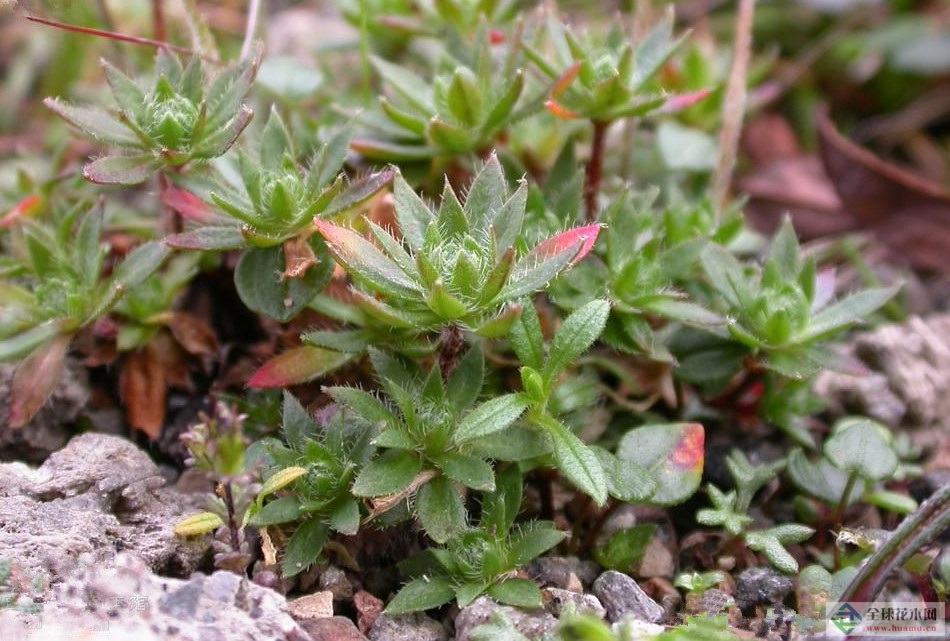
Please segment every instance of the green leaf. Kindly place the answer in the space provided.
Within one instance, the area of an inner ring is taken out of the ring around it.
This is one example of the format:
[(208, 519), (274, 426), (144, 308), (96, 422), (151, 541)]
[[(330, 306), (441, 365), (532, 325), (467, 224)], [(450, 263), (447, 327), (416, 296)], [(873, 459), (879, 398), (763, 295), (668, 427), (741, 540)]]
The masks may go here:
[(550, 386), (556, 377), (570, 365), (591, 346), (603, 330), (610, 311), (610, 304), (604, 300), (595, 300), (588, 303), (568, 316), (552, 340), (548, 357), (541, 372), (546, 384)]
[(385, 609), (385, 613), (392, 616), (412, 613), (439, 607), (451, 601), (456, 596), (451, 580), (447, 577), (436, 576), (438, 577), (424, 577), (418, 578), (405, 585), (395, 596)]
[(266, 496), (274, 493), (282, 489), (301, 477), (307, 475), (307, 469), (299, 466), (292, 466), (281, 469), (273, 474), (266, 480), (258, 493), (258, 497)]
[(497, 474), (495, 491), (485, 495), (482, 502), (482, 513), (478, 527), (491, 531), (492, 527), (497, 532), (506, 532), (512, 527), (521, 507), (523, 490), (521, 473), (516, 465), (510, 465)]
[(824, 443), (823, 455), (837, 467), (851, 474), (855, 474), (872, 481), (879, 481), (891, 477), (898, 465), (898, 459), (886, 435), (890, 435), (886, 427), (869, 419), (860, 417), (849, 417), (838, 420), (833, 429), (831, 438)]
[(629, 461), (621, 462), (619, 458), (600, 447), (592, 446), (591, 448), (597, 456), (604, 470), (610, 495), (622, 501), (632, 503), (643, 503), (649, 501), (656, 490), (656, 482), (644, 468)]
[(109, 113), (102, 110), (66, 104), (55, 98), (47, 98), (43, 102), (48, 108), (84, 133), (100, 141), (111, 144), (128, 147), (138, 147), (143, 144), (137, 135)]
[(709, 244), (700, 255), (700, 260), (711, 283), (716, 290), (726, 301), (731, 308), (745, 309), (750, 307), (752, 298), (752, 292), (749, 286), (742, 266), (732, 253), (721, 246), (716, 244)]
[(435, 221), (435, 216), (425, 203), (402, 177), (398, 176), (395, 180), (394, 188), (395, 206), (395, 214), (404, 239), (413, 252), (419, 252), (424, 246), (426, 232), (431, 224)]
[(800, 342), (821, 340), (833, 334), (850, 325), (865, 319), (873, 312), (880, 308), (898, 292), (903, 285), (895, 285), (890, 287), (865, 290), (854, 294), (821, 310), (811, 318), (805, 330), (795, 338)]
[(494, 584), (488, 588), (488, 595), (498, 603), (523, 608), (537, 609), (541, 607), (541, 590), (533, 581), (526, 579), (513, 578)]
[(209, 512), (203, 512), (186, 518), (177, 524), (174, 529), (175, 534), (182, 537), (197, 536), (213, 532), (225, 524), (219, 515)]
[(353, 231), (316, 218), (314, 224), (326, 240), (329, 250), (341, 265), (354, 277), (376, 290), (398, 299), (407, 298), (414, 300), (419, 296), (419, 286), (400, 267), (397, 263), (383, 253), (372, 243)]
[[(787, 468), (787, 472), (794, 484), (812, 496), (828, 504), (837, 504), (841, 499), (848, 482), (848, 474), (825, 458), (820, 459), (815, 463), (810, 462), (801, 449), (795, 449), (789, 456)], [(850, 503), (854, 502), (863, 491), (852, 492)]]
[(60, 334), (62, 326), (58, 318), (44, 322), (14, 336), (0, 340), (0, 362), (7, 362), (21, 359), (32, 352), (40, 346)]
[(453, 481), (444, 476), (439, 476), (423, 485), (417, 493), (415, 503), (416, 514), (427, 534), (437, 543), (444, 543), (465, 529), (467, 513)]
[(249, 520), (249, 524), (257, 526), (266, 526), (295, 521), (301, 517), (302, 513), (299, 496), (285, 496), (277, 499), (268, 503)]
[(474, 343), (459, 362), (446, 384), (446, 396), (449, 403), (456, 411), (461, 412), (472, 406), (480, 395), (484, 378), (484, 353), (480, 343)]
[(247, 241), (239, 226), (214, 226), (202, 227), (181, 233), (169, 235), (164, 239), (164, 243), (172, 248), (190, 250), (225, 251), (243, 248), (247, 246)]
[(316, 295), (323, 290), (332, 277), (333, 265), (329, 260), (320, 261), (317, 265), (311, 266), (302, 277), (289, 277), (284, 274), (287, 267), (284, 247), (279, 245), (265, 248), (253, 248), (246, 251), (238, 261), (234, 277), (238, 293), (245, 305), (252, 310), (264, 314), (282, 322), (287, 322), (303, 310)]
[(810, 537), (815, 532), (810, 528), (795, 524), (789, 524), (761, 531), (750, 532), (745, 535), (746, 544), (749, 548), (763, 553), (769, 560), (775, 568), (786, 574), (793, 574), (797, 572), (799, 567), (797, 562), (794, 558), (785, 548), (783, 543), (787, 544), (800, 542)]
[(347, 536), (352, 536), (356, 535), (359, 529), (360, 521), (360, 511), (358, 502), (350, 498), (347, 498), (338, 504), (329, 516), (329, 527), (333, 530)]
[(785, 217), (782, 224), (772, 242), (770, 256), (777, 266), (780, 274), (787, 278), (792, 278), (797, 276), (801, 270), (802, 264), (799, 254), (800, 250), (798, 240), (789, 217)]
[(631, 463), (644, 468), (656, 482), (657, 488), (650, 501), (658, 505), (674, 505), (684, 501), (695, 493), (701, 480), (704, 460), (704, 427), (697, 423), (647, 425), (630, 430), (621, 440), (618, 446), (617, 455), (622, 464)]
[(863, 501), (870, 504), (885, 510), (889, 510), (898, 514), (909, 515), (918, 509), (919, 505), (914, 499), (902, 493), (885, 490), (877, 490), (866, 493), (862, 498)]
[(494, 220), (493, 214), (499, 210), (508, 198), (508, 188), (501, 165), (496, 156), (492, 154), (478, 173), (473, 181), (467, 196), (464, 208), (465, 214), (470, 223), (472, 232), (479, 235), (487, 233)]
[(157, 168), (158, 164), (151, 155), (132, 155), (130, 156), (103, 156), (85, 165), (83, 169), (83, 174), (86, 179), (93, 183), (109, 185), (136, 185), (145, 182)]
[(306, 211), (305, 219), (309, 219), (318, 214), (324, 217), (332, 217), (359, 205), (371, 197), (392, 182), (393, 178), (396, 174), (394, 169), (389, 168), (378, 172), (368, 174), (357, 179), (350, 183), (344, 190), (337, 194), (327, 206), (321, 210), (313, 206)]
[(318, 559), (329, 536), (329, 529), (327, 525), (317, 518), (310, 518), (299, 525), (289, 541), (281, 562), (281, 573), (284, 578), (289, 578), (307, 569)]
[(247, 382), (248, 387), (255, 389), (281, 388), (311, 381), (343, 366), (354, 358), (353, 354), (337, 352), (316, 347), (305, 346), (292, 349), (273, 358), (258, 369)]
[(665, 120), (658, 126), (656, 135), (659, 152), (665, 166), (672, 170), (696, 172), (707, 172), (715, 168), (718, 151), (718, 146), (716, 140), (706, 132), (695, 128), (683, 126), (672, 120)]
[(380, 77), (406, 100), (422, 113), (431, 114), (438, 113), (432, 101), (432, 91), (430, 85), (418, 76), (399, 65), (388, 62), (376, 56), (372, 56), (371, 61)]
[(607, 498), (607, 479), (597, 457), (592, 450), (567, 428), (563, 424), (553, 419), (543, 421), (543, 427), (550, 437), (553, 445), (553, 454), (558, 470), (576, 486), (591, 497), (599, 505), (603, 505)]
[(617, 531), (605, 545), (597, 547), (594, 552), (594, 558), (603, 568), (615, 570), (622, 572), (635, 572), (639, 566), (655, 533), (656, 524), (644, 524)]
[(366, 465), (356, 479), (352, 488), (352, 493), (358, 496), (372, 497), (398, 493), (408, 488), (422, 470), (423, 466), (422, 460), (413, 454), (398, 450), (392, 450), (386, 452)]
[(512, 327), (508, 336), (508, 340), (522, 364), (530, 367), (539, 372), (544, 364), (545, 351), (544, 346), (544, 339), (537, 310), (533, 305), (527, 305), (519, 319)]
[(518, 568), (528, 563), (559, 544), (567, 537), (566, 533), (555, 529), (551, 523), (534, 521), (515, 529), (510, 535), (508, 546), (508, 560), (511, 568)]
[(151, 276), (159, 269), (171, 252), (169, 247), (160, 242), (149, 242), (139, 246), (130, 253), (117, 268), (113, 275), (113, 281), (127, 291), (134, 289)]
[(291, 136), (275, 105), (272, 105), (269, 117), (261, 133), (260, 152), (260, 162), (262, 167), (269, 168), (276, 168), (282, 165), (285, 154), (292, 158), (295, 157)]
[(348, 152), (354, 129), (354, 123), (350, 122), (334, 132), (327, 142), (323, 145), (314, 157), (309, 166), (307, 186), (309, 191), (316, 193), (321, 192), (340, 172)]
[(310, 414), (290, 392), (284, 390), (282, 401), (282, 423), (281, 432), (290, 447), (302, 450), (308, 437), (317, 433), (317, 428), (315, 422)]
[(354, 412), (365, 421), (371, 424), (387, 424), (394, 418), (392, 410), (375, 395), (357, 388), (347, 387), (329, 387), (323, 390), (334, 399)]
[(494, 470), (490, 464), (478, 457), (464, 454), (449, 453), (439, 456), (431, 457), (433, 462), (451, 479), (467, 487), (477, 490), (492, 492), (495, 488)]
[(497, 397), (478, 405), (475, 409), (468, 413), (458, 425), (454, 433), (454, 442), (463, 443), (501, 431), (508, 427), (517, 420), (528, 406), (528, 402), (519, 394), (512, 393)]

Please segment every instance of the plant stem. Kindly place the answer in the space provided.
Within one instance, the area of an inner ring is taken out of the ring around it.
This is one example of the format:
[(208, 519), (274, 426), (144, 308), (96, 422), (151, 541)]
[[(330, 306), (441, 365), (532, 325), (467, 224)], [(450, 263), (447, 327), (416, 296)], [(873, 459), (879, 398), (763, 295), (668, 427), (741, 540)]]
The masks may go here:
[(257, 30), (257, 25), (261, 7), (261, 0), (250, 0), (248, 11), (248, 16), (245, 33), (240, 56), (241, 60), (245, 60), (250, 56), (255, 34)]
[(164, 0), (152, 0), (152, 11), (154, 31), (154, 37), (156, 40), (163, 41), (166, 39), (166, 25), (164, 7)]
[(597, 214), (597, 196), (601, 187), (606, 134), (609, 123), (601, 121), (592, 121), (592, 142), (591, 155), (586, 170), (584, 189), (584, 196), (587, 222), (594, 222)]
[(746, 109), (747, 95), (746, 79), (750, 57), (754, 8), (755, 0), (739, 0), (736, 21), (735, 39), (732, 65), (723, 104), (723, 122), (719, 138), (719, 152), (712, 191), (713, 203), (720, 216), (727, 206), (731, 180), (736, 160), (742, 124)]
[(950, 526), (950, 482), (939, 489), (897, 528), (890, 537), (865, 563), (838, 599), (839, 602), (868, 602), (873, 601), (891, 572), (902, 565), (922, 547), (934, 539)]
[(230, 544), (234, 552), (240, 551), (240, 541), (238, 527), (236, 520), (235, 508), (231, 482), (222, 483), (224, 494), (224, 500), (227, 513)]
[[(186, 55), (196, 55), (193, 50), (168, 43), (147, 38), (127, 35), (115, 32), (70, 24), (31, 15), (24, 16), (30, 21), (71, 32), (106, 38), (112, 40), (166, 49), (172, 51)], [(206, 60), (217, 62), (215, 60), (202, 56)]]
[[(852, 473), (849, 477), (833, 516), (833, 526), (840, 530), (843, 522), (845, 513), (848, 507), (853, 490), (858, 478), (858, 474)], [(840, 568), (840, 559), (839, 548), (836, 543), (833, 547), (833, 555), (835, 568)]]

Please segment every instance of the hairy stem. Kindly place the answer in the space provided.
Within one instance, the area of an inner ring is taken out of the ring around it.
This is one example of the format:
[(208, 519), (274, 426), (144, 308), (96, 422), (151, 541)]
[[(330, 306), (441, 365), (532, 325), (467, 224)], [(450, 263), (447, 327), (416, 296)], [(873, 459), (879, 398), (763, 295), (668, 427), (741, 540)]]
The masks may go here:
[(728, 201), (731, 180), (736, 160), (741, 128), (746, 108), (747, 96), (746, 79), (750, 58), (754, 9), (755, 0), (739, 0), (737, 14), (732, 66), (723, 103), (723, 123), (719, 138), (719, 151), (713, 188), (713, 202), (718, 212), (723, 212)]
[(606, 134), (610, 123), (599, 121), (592, 121), (592, 142), (591, 155), (586, 170), (584, 189), (584, 198), (586, 210), (586, 218), (588, 222), (594, 222), (597, 214), (597, 196), (601, 187)]

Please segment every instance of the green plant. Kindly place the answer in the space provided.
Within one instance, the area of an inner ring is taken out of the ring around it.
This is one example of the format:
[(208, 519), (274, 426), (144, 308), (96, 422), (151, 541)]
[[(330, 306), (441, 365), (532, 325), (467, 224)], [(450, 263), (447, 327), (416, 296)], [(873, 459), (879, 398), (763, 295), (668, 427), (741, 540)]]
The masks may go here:
[(822, 445), (822, 457), (812, 463), (801, 449), (794, 450), (788, 458), (788, 473), (791, 480), (807, 494), (834, 507), (834, 524), (840, 524), (848, 507), (858, 500), (902, 513), (910, 513), (918, 506), (904, 495), (876, 487), (878, 482), (894, 478), (899, 465), (899, 459), (894, 447), (891, 433), (884, 425), (863, 417), (845, 417), (835, 422), (829, 439)]
[(284, 392), (281, 434), (284, 442), (267, 443), (267, 449), (272, 462), (264, 473), (264, 483), (246, 514), (245, 524), (262, 527), (293, 523), (298, 524), (287, 544), (282, 561), (282, 576), (290, 577), (306, 569), (319, 557), (331, 531), (346, 535), (356, 535), (361, 521), (360, 501), (351, 490), (352, 483), (360, 469), (367, 464), (374, 452), (372, 438), (379, 428), (374, 422), (353, 420), (361, 417), (343, 410), (338, 411), (325, 426), (319, 426), (294, 397)]
[[(189, 51), (155, 9), (154, 40), (107, 30), (139, 23), (102, 2), (95, 9), (52, 7), (72, 40), (104, 35), (121, 65), (102, 63), (115, 108), (80, 107), (98, 93), (75, 45), (48, 83), (15, 68), (0, 81), (0, 94), (18, 104), (0, 107), (0, 143), (33, 90), (67, 96), (46, 101), (57, 117), (25, 159), (0, 159), (0, 360), (21, 360), (13, 380), (11, 423), (22, 426), (50, 394), (70, 350), (95, 367), (96, 403), (123, 402), (130, 422), (161, 447), (168, 387), (175, 383), (183, 394), (231, 392), (241, 405), (220, 404), (183, 436), (193, 460), (217, 489), (215, 505), (178, 525), (181, 535), (216, 533), (217, 564), (243, 573), (252, 557), (253, 528), (280, 547), (282, 577), (297, 576), (340, 542), (359, 549), (371, 528), (401, 527), (423, 551), (399, 564), (407, 582), (386, 608), (390, 615), (470, 602), (483, 595), (524, 608), (541, 605), (540, 587), (517, 573), (524, 564), (556, 547), (625, 571), (637, 565), (659, 529), (642, 523), (603, 538), (604, 527), (624, 502), (663, 508), (686, 503), (701, 484), (707, 443), (754, 436), (813, 448), (758, 465), (737, 450), (726, 459), (735, 487), (706, 486), (711, 505), (694, 515), (726, 549), (759, 552), (785, 573), (799, 568), (787, 547), (808, 540), (819, 547), (827, 525), (846, 527), (847, 508), (857, 500), (900, 513), (914, 508), (888, 479), (906, 479), (905, 448), (870, 420), (846, 419), (824, 435), (811, 382), (819, 370), (852, 366), (827, 344), (890, 302), (897, 287), (877, 287), (842, 295), (824, 254), (803, 252), (788, 221), (769, 242), (746, 229), (739, 206), (721, 206), (706, 192), (725, 75), (720, 52), (703, 39), (685, 46), (672, 15), (652, 2), (632, 3), (631, 29), (624, 20), (592, 21), (589, 35), (551, 5), (539, 11), (540, 21), (520, 17), (530, 2), (481, 0), (340, 0), (344, 15), (359, 28), (359, 41), (276, 58), (254, 44), (256, 14), (241, 44), (222, 34), (222, 53), (243, 49), (236, 63), (221, 55), (193, 0), (185, 0)], [(917, 521), (873, 572), (884, 573), (947, 519), (940, 497)], [(813, 510), (804, 524), (757, 524), (756, 499), (768, 484), (778, 500)], [(561, 639), (627, 639), (633, 630), (567, 614), (557, 634)], [(733, 639), (722, 617), (690, 620), (659, 639)], [(679, 585), (695, 592), (719, 582), (711, 572), (682, 576)], [(841, 581), (852, 569), (804, 571), (822, 584)], [(92, 148), (63, 137), (63, 120), (95, 143)], [(129, 379), (150, 390), (147, 421)], [(96, 197), (120, 205), (120, 216), (87, 205)], [(122, 42), (157, 47), (158, 55), (139, 56)], [(774, 58), (765, 56), (747, 80), (753, 86)], [(803, 553), (831, 566), (811, 545)], [(519, 637), (497, 621), (498, 636)], [(251, 123), (251, 107), (270, 116)]]
[(753, 465), (741, 451), (734, 449), (727, 459), (727, 466), (736, 484), (736, 490), (726, 493), (710, 483), (706, 488), (714, 508), (699, 509), (696, 515), (697, 521), (705, 525), (720, 526), (734, 536), (741, 536), (749, 548), (763, 553), (776, 568), (788, 574), (798, 572), (798, 563), (784, 546), (800, 543), (814, 535), (814, 529), (801, 524), (791, 523), (755, 530), (747, 529), (755, 520), (747, 514), (754, 495), (764, 485), (773, 479), (777, 473), (787, 465), (784, 459), (769, 464)]
[(418, 557), (407, 559), (401, 566), (404, 571), (416, 577), (401, 589), (386, 608), (387, 613), (400, 614), (437, 607), (455, 599), (459, 607), (465, 607), (484, 593), (498, 602), (528, 608), (540, 608), (542, 592), (532, 580), (512, 577), (516, 570), (563, 540), (564, 534), (549, 523), (536, 521), (523, 525), (514, 525), (520, 509), (522, 495), (520, 474), (516, 467), (511, 467), (499, 475), (498, 486), (494, 492), (483, 494), (482, 515), (478, 525), (457, 533), (442, 547), (427, 550)]
[(45, 219), (19, 217), (12, 229), (8, 252), (13, 259), (7, 268), (8, 278), (0, 286), (3, 292), (2, 317), (0, 324), (0, 361), (19, 361), (10, 391), (9, 422), (12, 427), (21, 427), (33, 417), (46, 401), (60, 379), (70, 343), (75, 336), (108, 314), (127, 292), (137, 287), (158, 269), (170, 252), (159, 243), (145, 243), (135, 249), (106, 277), (103, 269), (110, 250), (102, 241), (105, 214), (103, 206), (80, 203), (70, 206), (56, 204)]
[(108, 62), (103, 60), (104, 71), (117, 106), (113, 111), (70, 105), (58, 99), (47, 99), (44, 104), (84, 134), (104, 143), (121, 149), (126, 153), (104, 156), (86, 165), (83, 171), (89, 181), (105, 184), (135, 184), (143, 182), (158, 168), (178, 170), (191, 161), (204, 161), (225, 154), (252, 119), (253, 112), (243, 104), (252, 85), (259, 61), (260, 54), (219, 71), (208, 78), (199, 56), (194, 56), (184, 66), (175, 54), (161, 48), (156, 57), (153, 77), (147, 89)]
[(212, 415), (201, 413), (199, 420), (180, 436), (192, 457), (185, 463), (202, 471), (215, 486), (215, 499), (212, 504), (212, 510), (188, 517), (176, 525), (175, 533), (180, 536), (195, 536), (217, 531), (223, 541), (216, 545), (215, 566), (242, 573), (253, 558), (243, 527), (256, 490), (254, 479), (258, 474), (256, 461), (248, 457), (249, 442), (242, 429), (245, 417), (223, 402), (217, 402)]

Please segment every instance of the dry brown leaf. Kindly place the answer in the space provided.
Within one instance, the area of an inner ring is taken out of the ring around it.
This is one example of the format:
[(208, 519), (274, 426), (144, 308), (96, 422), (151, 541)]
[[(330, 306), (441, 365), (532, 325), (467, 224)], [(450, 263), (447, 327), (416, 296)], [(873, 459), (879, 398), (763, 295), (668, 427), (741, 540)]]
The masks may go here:
[(165, 420), (167, 390), (166, 369), (164, 361), (153, 343), (149, 343), (140, 349), (129, 353), (124, 358), (119, 380), (120, 393), (124, 403), (127, 419), (132, 427), (145, 433), (151, 440), (155, 440), (160, 436)]
[(14, 374), (11, 385), (8, 421), (10, 427), (15, 429), (22, 427), (34, 417), (49, 397), (61, 379), (64, 361), (70, 341), (70, 335), (60, 335), (35, 350), (19, 364)]
[(869, 151), (848, 140), (839, 133), (826, 114), (820, 113), (818, 118), (820, 153), (825, 169), (841, 200), (843, 209), (853, 217), (859, 229), (870, 232), (888, 249), (895, 258), (918, 269), (929, 271), (945, 271), (950, 269), (950, 194), (923, 179), (877, 157)]

